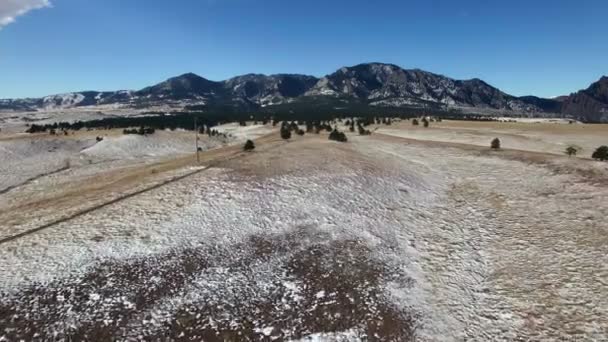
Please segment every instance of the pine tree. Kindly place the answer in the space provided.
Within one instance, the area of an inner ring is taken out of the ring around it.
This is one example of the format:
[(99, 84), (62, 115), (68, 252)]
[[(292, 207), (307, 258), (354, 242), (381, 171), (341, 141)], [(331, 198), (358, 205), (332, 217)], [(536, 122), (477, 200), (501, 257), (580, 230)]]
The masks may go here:
[(492, 140), (491, 144), (491, 148), (494, 149), (500, 149), (501, 147), (501, 143), (499, 139), (498, 138), (494, 138), (496, 139)]
[(331, 140), (342, 142), (347, 142), (347, 138), (345, 134), (344, 133), (339, 131), (336, 129), (335, 129), (330, 133), (329, 138)]
[(253, 141), (251, 140), (247, 140), (244, 146), (244, 151), (251, 151), (255, 149), (255, 145)]
[(280, 132), (281, 138), (285, 140), (287, 140), (291, 138), (291, 130), (290, 130), (288, 125), (284, 125), (281, 129)]
[(592, 157), (594, 159), (598, 159), (596, 160), (604, 161), (608, 160), (608, 146), (606, 146), (604, 145), (599, 147), (593, 152)]

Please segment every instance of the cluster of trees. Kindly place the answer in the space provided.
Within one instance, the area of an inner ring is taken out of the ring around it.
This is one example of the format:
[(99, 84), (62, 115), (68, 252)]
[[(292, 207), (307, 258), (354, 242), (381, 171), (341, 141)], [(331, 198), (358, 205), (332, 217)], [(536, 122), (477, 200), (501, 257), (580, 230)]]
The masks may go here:
[(412, 121), (412, 125), (416, 126), (420, 125), (420, 121), (423, 121), (422, 122), (424, 127), (427, 128), (430, 126), (430, 122), (440, 122), (443, 120), (440, 118), (428, 117), (424, 117), (419, 121), (417, 118), (413, 119)]
[(72, 131), (100, 129), (114, 129), (118, 128), (122, 129), (136, 127), (145, 127), (152, 128), (156, 130), (163, 130), (168, 129), (173, 130), (178, 129), (195, 130), (194, 120), (196, 117), (201, 133), (208, 133), (207, 128), (230, 122), (242, 122), (249, 119), (249, 115), (245, 114), (236, 114), (232, 115), (228, 114), (204, 113), (184, 112), (165, 113), (165, 114), (153, 113), (145, 113), (141, 116), (133, 117), (111, 117), (87, 121), (65, 122), (59, 122), (45, 125), (31, 124), (26, 131), (28, 133), (48, 132), (52, 130)]
[[(301, 123), (302, 124), (306, 125), (306, 132), (315, 132), (313, 133), (318, 134), (323, 130), (330, 132), (328, 139), (343, 142), (347, 142), (347, 138), (345, 133), (341, 132), (336, 128), (332, 128), (332, 125), (328, 122), (315, 121), (299, 122), (291, 121), (293, 122), (283, 121), (281, 125), (280, 134), (282, 139), (289, 140), (292, 136), (292, 132), (301, 136), (305, 134), (305, 131), (300, 128)], [(360, 124), (361, 129), (364, 131), (362, 124)], [(371, 134), (371, 132), (367, 131), (367, 134)], [(351, 124), (349, 121), (349, 125)]]
[[(306, 133), (311, 133), (320, 134), (321, 131), (325, 131), (332, 132), (332, 127), (330, 122), (322, 121), (283, 121), (281, 125), (280, 134), (283, 139), (290, 139), (293, 133), (302, 136)], [(274, 127), (279, 122), (273, 121)], [(301, 129), (300, 126), (305, 126), (306, 130)]]
[(345, 120), (345, 126), (348, 126), (350, 132), (355, 132), (355, 124), (359, 135), (371, 135), (371, 131), (364, 128), (375, 123), (384, 123), (388, 125), (391, 125), (391, 120), (384, 117), (384, 121), (379, 118), (358, 118), (360, 119)]
[(137, 129), (136, 128), (128, 129), (124, 129), (122, 133), (126, 135), (131, 134), (146, 135), (150, 135), (155, 133), (155, 129), (154, 128), (146, 127), (141, 126), (141, 127)]

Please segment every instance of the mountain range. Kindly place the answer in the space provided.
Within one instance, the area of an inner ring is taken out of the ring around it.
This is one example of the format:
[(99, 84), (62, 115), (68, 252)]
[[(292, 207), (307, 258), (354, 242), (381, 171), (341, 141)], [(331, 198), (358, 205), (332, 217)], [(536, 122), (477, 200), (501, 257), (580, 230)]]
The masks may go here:
[(590, 122), (608, 122), (608, 77), (603, 77), (588, 88), (567, 96), (551, 99), (528, 96), (518, 97), (507, 94), (479, 79), (459, 80), (417, 69), (404, 69), (393, 64), (375, 63), (367, 63), (349, 67), (344, 67), (322, 78), (295, 74), (282, 74), (272, 75), (250, 74), (239, 76), (223, 81), (212, 81), (191, 73), (171, 78), (158, 84), (136, 91), (123, 91), (107, 92), (85, 91), (37, 98), (0, 100), (0, 111), (37, 111), (108, 105), (143, 108), (150, 106), (165, 105), (184, 108), (188, 106), (210, 110), (220, 108), (231, 110), (254, 111), (275, 106), (286, 109), (299, 104), (320, 101), (334, 105), (355, 103), (376, 108), (428, 108), (466, 113), (559, 116), (566, 116)]

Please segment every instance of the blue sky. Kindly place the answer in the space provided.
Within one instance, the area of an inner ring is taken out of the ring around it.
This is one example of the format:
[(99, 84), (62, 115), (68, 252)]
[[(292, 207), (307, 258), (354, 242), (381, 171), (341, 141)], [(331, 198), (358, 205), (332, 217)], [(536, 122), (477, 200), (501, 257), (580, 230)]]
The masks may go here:
[(585, 87), (608, 72), (608, 28), (607, 24), (608, 0), (529, 0), (525, 1), (453, 0), (382, 1), (310, 0), (306, 1), (250, 0), (0, 0), (0, 98), (35, 96), (81, 90), (138, 89), (184, 72), (194, 72), (211, 80), (220, 80), (244, 73), (303, 73), (322, 76), (344, 66), (373, 61), (394, 63), (405, 68), (419, 68), (459, 79), (478, 77), (511, 94), (547, 96), (563, 95)]

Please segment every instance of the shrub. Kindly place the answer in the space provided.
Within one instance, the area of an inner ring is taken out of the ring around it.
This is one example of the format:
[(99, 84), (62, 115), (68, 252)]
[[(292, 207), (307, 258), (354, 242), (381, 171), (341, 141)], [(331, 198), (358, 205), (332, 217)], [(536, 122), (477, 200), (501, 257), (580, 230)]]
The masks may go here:
[(287, 140), (291, 138), (291, 132), (288, 126), (283, 126), (280, 132), (281, 138)]
[(429, 126), (429, 120), (428, 120), (425, 118), (423, 118), (423, 126), (426, 128), (430, 127)]
[(494, 149), (500, 149), (501, 147), (501, 143), (499, 139), (498, 138), (494, 138), (496, 139), (492, 140), (491, 144), (491, 148)]
[(336, 129), (335, 129), (330, 133), (329, 138), (331, 140), (342, 142), (347, 142), (347, 138), (345, 134), (344, 133), (339, 131)]
[(305, 131), (301, 129), (297, 129), (296, 132), (297, 135), (302, 136), (305, 134)]
[(251, 151), (255, 149), (255, 145), (253, 141), (251, 140), (247, 140), (244, 146), (244, 151)]
[(599, 147), (593, 152), (592, 157), (594, 159), (598, 159), (596, 160), (604, 161), (608, 160), (608, 146), (604, 145)]
[(419, 125), (419, 121), (417, 119), (413, 119), (412, 124), (412, 125), (417, 126)]
[(574, 156), (578, 153), (579, 149), (577, 146), (571, 145), (565, 149), (565, 154), (567, 154), (569, 156)]

